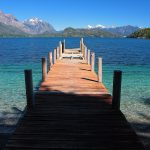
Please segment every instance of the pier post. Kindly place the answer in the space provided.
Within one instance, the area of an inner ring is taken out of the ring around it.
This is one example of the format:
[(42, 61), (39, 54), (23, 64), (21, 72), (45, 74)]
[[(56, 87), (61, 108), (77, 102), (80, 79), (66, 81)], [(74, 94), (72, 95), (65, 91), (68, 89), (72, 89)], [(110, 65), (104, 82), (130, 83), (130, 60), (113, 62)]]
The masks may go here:
[(94, 51), (91, 55), (91, 71), (94, 72), (95, 66), (95, 55)]
[(83, 38), (81, 38), (80, 47), (82, 54), (84, 54), (84, 47)]
[(85, 61), (87, 62), (87, 47), (85, 45), (84, 49), (85, 47), (84, 52)]
[(122, 71), (118, 70), (116, 70), (114, 71), (113, 84), (113, 93), (112, 104), (112, 108), (118, 110), (120, 110), (120, 104), (121, 90), (121, 83), (122, 75)]
[(59, 59), (59, 47), (57, 47), (57, 59)]
[(82, 54), (82, 44), (80, 39), (80, 48)]
[(66, 47), (65, 45), (65, 38), (63, 42), (64, 42), (64, 52)]
[(88, 57), (87, 55), (88, 62), (88, 65), (90, 65), (90, 50), (88, 50), (88, 55), (87, 53)]
[(82, 52), (84, 60), (85, 58), (85, 47), (84, 42), (82, 46)]
[(45, 81), (47, 76), (47, 65), (46, 58), (42, 58), (42, 80)]
[(62, 53), (64, 53), (64, 42), (62, 42)]
[(49, 70), (50, 70), (53, 64), (52, 56), (52, 52), (49, 52)]
[(56, 62), (56, 49), (54, 49), (54, 65)]
[(59, 56), (61, 59), (62, 55), (62, 44), (60, 40), (59, 45)]
[(98, 60), (98, 82), (102, 82), (102, 58), (99, 57)]
[(32, 72), (32, 70), (24, 70), (25, 80), (26, 95), (27, 103), (27, 110), (29, 110), (33, 109), (34, 105), (34, 100), (33, 87)]

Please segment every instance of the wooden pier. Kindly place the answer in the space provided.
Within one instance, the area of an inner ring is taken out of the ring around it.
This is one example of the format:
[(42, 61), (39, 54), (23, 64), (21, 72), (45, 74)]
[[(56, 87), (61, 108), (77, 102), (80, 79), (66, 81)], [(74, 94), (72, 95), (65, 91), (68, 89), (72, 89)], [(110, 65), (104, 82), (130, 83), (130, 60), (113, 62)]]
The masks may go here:
[(144, 150), (142, 143), (139, 140), (136, 134), (127, 121), (120, 109), (121, 78), (121, 71), (114, 71), (113, 92), (113, 97), (102, 83), (102, 58), (98, 58), (98, 75), (94, 72), (95, 64), (95, 54), (90, 51), (85, 45), (82, 38), (80, 44), (80, 48), (70, 49), (66, 49), (65, 42), (60, 42), (58, 47), (54, 51), (49, 53), (48, 62), (46, 58), (42, 58), (42, 79), (43, 81), (40, 86), (39, 91), (33, 92), (32, 74), (32, 70), (25, 70), (25, 77), (27, 101), (27, 110), (24, 116), (13, 135), (11, 136), (6, 145), (5, 150), (38, 150), (61, 149), (84, 150)]

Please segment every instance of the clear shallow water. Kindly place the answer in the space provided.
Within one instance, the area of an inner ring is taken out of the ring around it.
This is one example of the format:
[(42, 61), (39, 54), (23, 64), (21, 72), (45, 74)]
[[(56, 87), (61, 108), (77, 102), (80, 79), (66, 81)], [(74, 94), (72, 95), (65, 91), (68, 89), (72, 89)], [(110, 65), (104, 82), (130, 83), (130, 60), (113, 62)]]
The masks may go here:
[[(134, 39), (114, 39), (92, 38), (85, 38), (85, 43), (89, 49), (93, 50), (96, 54), (96, 58), (102, 55), (103, 61), (103, 81), (106, 87), (109, 89), (110, 93), (112, 92), (112, 88), (113, 70), (119, 69), (123, 71), (122, 94), (121, 104), (121, 108), (125, 115), (126, 115), (130, 122), (134, 123), (138, 122), (148, 122), (150, 111), (149, 106), (150, 108), (150, 40)], [(0, 131), (4, 130), (6, 126), (14, 125), (24, 108), (26, 104), (25, 98), (24, 81), (24, 69), (33, 69), (33, 74), (34, 84), (35, 90), (41, 78), (41, 57), (47, 56), (48, 52), (53, 50), (57, 46), (59, 41), (64, 39), (60, 38), (15, 38), (9, 39), (0, 39), (0, 101)], [(72, 48), (75, 47), (79, 47), (79, 38), (66, 38), (66, 47)], [(7, 132), (9, 132), (9, 128), (6, 128)]]

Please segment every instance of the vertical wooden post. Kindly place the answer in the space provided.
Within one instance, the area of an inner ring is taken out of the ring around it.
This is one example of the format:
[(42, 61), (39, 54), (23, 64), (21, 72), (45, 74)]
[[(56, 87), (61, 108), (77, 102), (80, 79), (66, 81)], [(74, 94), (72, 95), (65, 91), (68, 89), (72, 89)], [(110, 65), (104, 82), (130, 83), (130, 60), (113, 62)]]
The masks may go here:
[(84, 50), (84, 54), (85, 60), (87, 63), (87, 47), (85, 45)]
[(54, 49), (54, 65), (56, 62), (56, 49)]
[(27, 103), (27, 110), (31, 110), (34, 106), (34, 102), (33, 89), (32, 73), (32, 70), (24, 70), (25, 80), (26, 95)]
[(64, 52), (66, 47), (65, 44), (65, 38), (64, 40)]
[(116, 70), (114, 71), (113, 84), (113, 93), (112, 104), (112, 108), (118, 110), (120, 110), (120, 104), (121, 90), (121, 83), (122, 75), (122, 71), (118, 70)]
[(95, 53), (92, 53), (91, 56), (91, 71), (94, 72), (95, 66)]
[(82, 54), (82, 44), (80, 39), (80, 48)]
[(83, 38), (81, 38), (81, 44), (83, 44)]
[(98, 58), (98, 82), (102, 82), (102, 58)]
[(62, 42), (62, 53), (64, 53), (64, 42)]
[(57, 59), (59, 59), (59, 47), (57, 47)]
[(62, 44), (63, 43), (59, 42), (59, 56), (61, 59), (62, 55)]
[(49, 52), (49, 70), (50, 70), (53, 64), (52, 56), (52, 52)]
[(82, 44), (82, 48), (81, 48), (83, 56), (83, 59), (85, 59), (84, 46)]
[(90, 50), (88, 50), (88, 57), (87, 55), (88, 59), (87, 57), (88, 61), (88, 65), (90, 65)]
[(81, 43), (80, 47), (81, 45), (81, 51), (83, 55), (84, 53), (84, 47), (83, 38), (81, 38)]
[(42, 80), (45, 81), (46, 80), (47, 72), (47, 65), (46, 58), (42, 58)]

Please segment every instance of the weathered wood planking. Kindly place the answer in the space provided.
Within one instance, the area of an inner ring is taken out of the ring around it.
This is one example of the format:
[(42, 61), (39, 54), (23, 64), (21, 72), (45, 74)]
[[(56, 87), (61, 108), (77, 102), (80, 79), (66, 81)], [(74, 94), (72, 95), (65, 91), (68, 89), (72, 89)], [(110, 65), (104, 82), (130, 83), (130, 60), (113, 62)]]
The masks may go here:
[(87, 64), (84, 60), (78, 59), (59, 59), (51, 68), (46, 78), (42, 83), (38, 92), (35, 93), (35, 105), (34, 109), (29, 109), (25, 115), (20, 125), (16, 130), (12, 137), (8, 141), (5, 150), (52, 150), (56, 149), (73, 150), (144, 150), (143, 146), (135, 133), (120, 110), (112, 109), (112, 96), (108, 92), (102, 82), (98, 82), (98, 78), (94, 71), (91, 71), (91, 66)]
[(109, 93), (103, 84), (98, 82), (98, 78), (95, 72), (91, 72), (91, 70), (90, 65), (88, 65), (82, 60), (77, 60), (63, 59), (65, 60), (60, 60), (55, 64), (54, 64), (45, 81), (41, 84), (40, 91), (54, 91), (67, 93), (82, 94), (90, 94)]
[(99, 150), (142, 150), (143, 148), (136, 135), (130, 127), (124, 116), (120, 111), (116, 111), (111, 109), (111, 105), (106, 102), (111, 100), (111, 96), (105, 95), (78, 95), (58, 93), (53, 94), (49, 93), (45, 93), (41, 94), (37, 93), (35, 96), (37, 102), (34, 110), (27, 113), (24, 118), (19, 127), (14, 134), (9, 140), (5, 150), (20, 150), (31, 149), (29, 150), (38, 149), (44, 150), (47, 149), (64, 149)]

